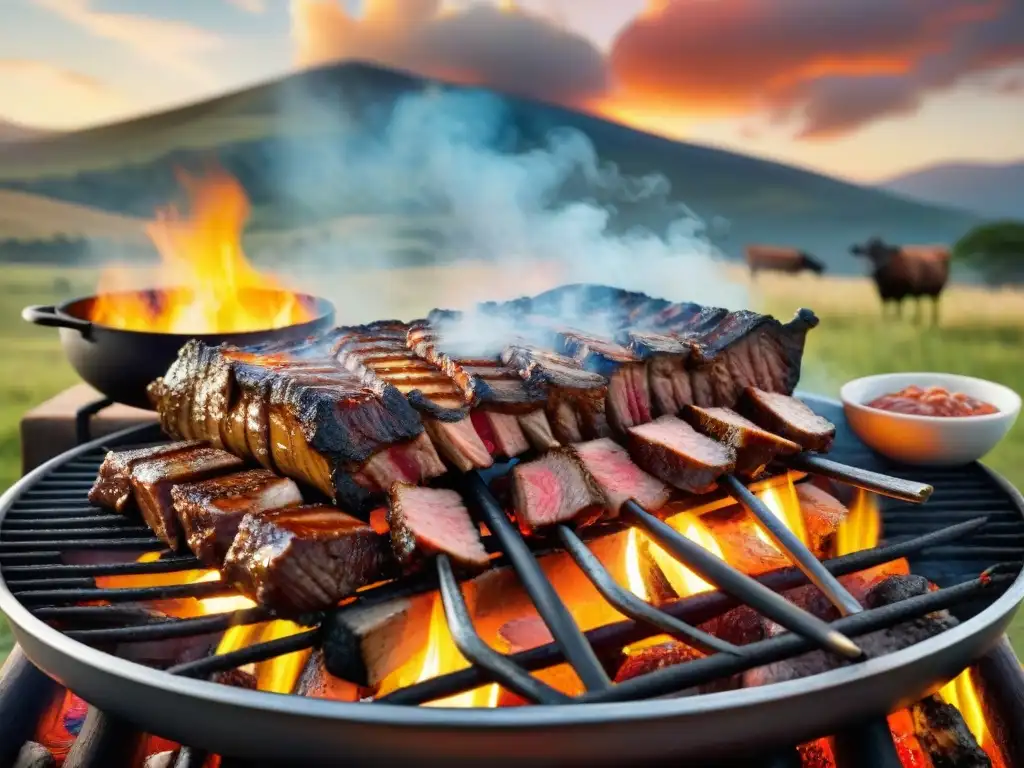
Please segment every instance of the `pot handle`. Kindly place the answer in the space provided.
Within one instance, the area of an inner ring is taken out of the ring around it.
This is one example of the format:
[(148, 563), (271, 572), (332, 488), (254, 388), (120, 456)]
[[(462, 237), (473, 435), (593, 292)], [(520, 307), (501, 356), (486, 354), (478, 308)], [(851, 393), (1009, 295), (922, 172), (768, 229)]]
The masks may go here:
[(92, 322), (71, 317), (58, 315), (54, 305), (34, 305), (23, 308), (21, 315), (23, 320), (41, 326), (67, 328), (79, 331), (84, 337), (88, 338), (92, 329)]

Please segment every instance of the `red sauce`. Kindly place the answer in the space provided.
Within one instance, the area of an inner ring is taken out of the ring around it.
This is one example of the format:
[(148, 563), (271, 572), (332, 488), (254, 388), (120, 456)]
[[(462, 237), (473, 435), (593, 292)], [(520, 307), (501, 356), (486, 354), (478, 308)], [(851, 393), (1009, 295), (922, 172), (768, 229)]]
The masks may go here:
[(990, 404), (961, 393), (953, 393), (941, 387), (931, 387), (925, 388), (911, 386), (894, 393), (883, 395), (867, 403), (868, 407), (910, 415), (949, 417), (959, 417), (983, 415), (998, 413), (998, 409)]

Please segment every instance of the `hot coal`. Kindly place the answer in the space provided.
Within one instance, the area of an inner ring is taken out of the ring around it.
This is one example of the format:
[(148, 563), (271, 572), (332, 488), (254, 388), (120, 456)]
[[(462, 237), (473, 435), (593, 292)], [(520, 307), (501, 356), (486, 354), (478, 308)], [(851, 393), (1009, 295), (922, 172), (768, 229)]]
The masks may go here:
[(617, 516), (623, 503), (632, 497), (647, 510), (657, 510), (668, 501), (670, 490), (667, 485), (638, 467), (631, 459), (626, 449), (608, 438), (576, 444), (573, 449), (585, 468), (602, 492), (605, 508), (610, 516)]
[(389, 492), (388, 522), (393, 550), (400, 563), (408, 568), (420, 565), (424, 559), (440, 553), (447, 554), (456, 564), (473, 569), (485, 568), (489, 562), (489, 556), (483, 546), (478, 528), (472, 519), (460, 495), (453, 490), (424, 488), (402, 483), (395, 483)]
[[(958, 622), (948, 612), (942, 611), (880, 631), (858, 637), (858, 645), (870, 656), (882, 655), (900, 650), (939, 634), (955, 626)], [(744, 683), (747, 687), (787, 681), (825, 672), (851, 663), (837, 656), (820, 650), (792, 659), (779, 662), (749, 671), (744, 676)], [(874, 608), (928, 593), (931, 589), (927, 579), (914, 575), (888, 577), (868, 591), (865, 600), (867, 607)], [(778, 628), (772, 625), (770, 631), (777, 632)]]
[(336, 677), (327, 670), (323, 652), (319, 649), (314, 649), (311, 654), (297, 681), (294, 693), (301, 696), (337, 701), (354, 702), (358, 701), (360, 697), (360, 690), (358, 686)]
[(138, 462), (150, 459), (169, 456), (204, 446), (203, 441), (180, 441), (124, 451), (109, 451), (100, 467), (97, 479), (87, 495), (90, 503), (124, 513), (134, 505), (130, 481), (131, 468)]
[(733, 469), (735, 464), (735, 450), (700, 434), (684, 421), (672, 416), (662, 416), (652, 422), (631, 428), (628, 437), (630, 454), (640, 467), (656, 477), (677, 488), (694, 493), (704, 493), (714, 489), (718, 478)]
[(174, 485), (202, 480), (241, 469), (243, 465), (242, 460), (226, 451), (209, 447), (197, 447), (133, 462), (130, 472), (130, 483), (135, 501), (143, 518), (152, 531), (172, 549), (177, 549), (181, 546), (182, 532), (180, 523), (174, 511), (171, 492)]
[(302, 504), (302, 495), (293, 480), (279, 477), (266, 469), (255, 469), (210, 479), (196, 483), (188, 483), (172, 487), (171, 494), (174, 509), (185, 535), (188, 546), (203, 562), (212, 567), (220, 567), (245, 514)]
[(936, 695), (931, 695), (916, 703), (910, 710), (916, 738), (931, 762), (932, 768), (992, 768), (991, 760), (975, 739), (959, 710)]
[(832, 551), (836, 532), (849, 513), (847, 507), (825, 491), (810, 483), (799, 483), (795, 487), (808, 539), (808, 546), (817, 557), (823, 557)]
[(330, 608), (359, 588), (395, 575), (395, 564), (388, 539), (378, 534), (367, 524), (335, 508), (324, 505), (309, 505), (249, 514), (244, 517), (224, 563), (225, 574), (244, 593), (261, 605), (292, 615)]
[(800, 445), (763, 429), (731, 409), (719, 407), (702, 408), (698, 406), (688, 405), (682, 409), (682, 417), (699, 432), (733, 449), (736, 454), (735, 472), (749, 479), (760, 475), (768, 463), (777, 457), (798, 453), (801, 449)]
[(738, 407), (741, 412), (754, 422), (769, 431), (782, 436), (800, 445), (804, 450), (822, 452), (829, 451), (835, 436), (835, 426), (814, 412), (800, 400), (787, 394), (767, 391), (750, 386), (744, 392)]
[(555, 524), (573, 522), (581, 524), (588, 522), (600, 515), (603, 509), (604, 497), (596, 482), (572, 449), (556, 449), (535, 460), (518, 464), (512, 469), (512, 499), (517, 520), (522, 531), (528, 534)]
[(701, 653), (678, 641), (674, 640), (655, 645), (649, 645), (629, 652), (614, 678), (614, 682), (619, 683), (664, 668), (677, 665), (702, 657)]

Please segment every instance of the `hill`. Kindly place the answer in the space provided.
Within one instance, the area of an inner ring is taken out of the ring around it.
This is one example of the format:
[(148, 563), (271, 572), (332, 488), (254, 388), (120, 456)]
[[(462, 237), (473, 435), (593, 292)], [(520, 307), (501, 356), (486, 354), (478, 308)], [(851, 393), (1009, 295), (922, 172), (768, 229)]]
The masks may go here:
[(986, 218), (1005, 218), (1024, 219), (1024, 161), (1009, 164), (952, 163), (933, 166), (908, 173), (880, 183), (881, 188), (929, 203), (954, 207), (974, 212)]
[(21, 125), (10, 121), (0, 120), (0, 144), (30, 141), (50, 135), (50, 132), (44, 130)]
[[(895, 241), (954, 241), (978, 221), (970, 214), (924, 204), (788, 166), (717, 149), (669, 140), (567, 109), (471, 88), (451, 86), (360, 63), (346, 63), (303, 72), (198, 104), (121, 123), (37, 141), (17, 149), (0, 147), (0, 188), (97, 208), (123, 217), (148, 217), (155, 207), (179, 198), (178, 168), (199, 168), (214, 158), (242, 181), (255, 207), (254, 228), (265, 230), (310, 226), (348, 216), (449, 213), (457, 225), (459, 216), (483, 216), (488, 194), (520, 183), (523, 194), (556, 208), (574, 200), (595, 200), (612, 212), (610, 226), (623, 233), (639, 226), (662, 232), (680, 216), (679, 201), (708, 223), (718, 247), (736, 257), (746, 242), (780, 242), (812, 250), (835, 271), (861, 273), (865, 266), (847, 253), (850, 244), (877, 233)], [(496, 196), (494, 214), (508, 215), (508, 194)], [(441, 231), (438, 250), (452, 251), (451, 240)], [(496, 189), (476, 190), (485, 180)], [(429, 176), (433, 187), (416, 184)], [(498, 157), (516, 155), (502, 166)]]

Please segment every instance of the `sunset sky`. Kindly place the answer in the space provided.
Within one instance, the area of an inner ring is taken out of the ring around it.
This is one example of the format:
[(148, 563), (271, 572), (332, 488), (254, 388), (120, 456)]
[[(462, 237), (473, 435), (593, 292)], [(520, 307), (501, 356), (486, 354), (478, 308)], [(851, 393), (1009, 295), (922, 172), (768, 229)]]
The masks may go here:
[(184, 104), (311, 66), (345, 58), (360, 58), (448, 79), (483, 84), (601, 114), (653, 132), (767, 157), (860, 181), (873, 181), (916, 167), (953, 160), (1001, 162), (1024, 159), (1024, 2), (1018, 0), (522, 0), (516, 3), (474, 0), (0, 0), (0, 119), (57, 130), (84, 127)]

